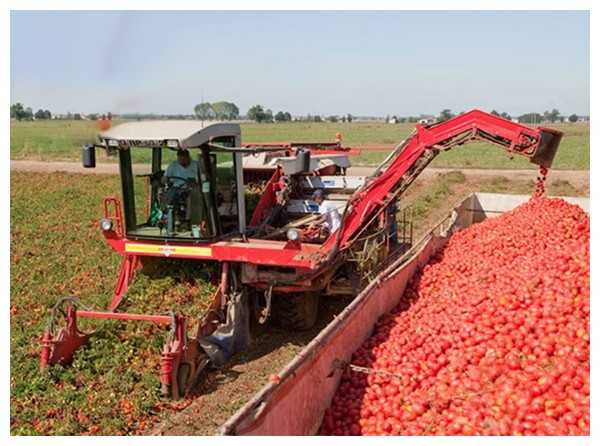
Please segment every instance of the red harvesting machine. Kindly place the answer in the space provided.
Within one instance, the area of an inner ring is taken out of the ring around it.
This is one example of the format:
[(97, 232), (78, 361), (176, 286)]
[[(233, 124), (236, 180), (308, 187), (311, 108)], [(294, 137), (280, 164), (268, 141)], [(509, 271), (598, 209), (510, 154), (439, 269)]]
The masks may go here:
[[(281, 325), (290, 329), (305, 329), (314, 325), (319, 309), (319, 299), (333, 295), (356, 294), (385, 262), (410, 244), (397, 225), (396, 214), (403, 193), (432, 160), (440, 153), (472, 141), (484, 141), (503, 148), (509, 153), (524, 156), (539, 166), (543, 176), (551, 165), (562, 136), (560, 132), (545, 128), (533, 129), (478, 110), (474, 110), (439, 123), (420, 125), (392, 151), (385, 161), (368, 177), (347, 176), (344, 168), (325, 170), (311, 149), (289, 146), (274, 168), (248, 221), (244, 181), (244, 159), (283, 150), (281, 146), (242, 145), (240, 125), (232, 123), (200, 123), (196, 121), (154, 121), (125, 123), (99, 133), (100, 144), (84, 146), (82, 154), (85, 167), (95, 167), (95, 147), (101, 147), (119, 157), (122, 198), (110, 197), (104, 199), (104, 215), (100, 227), (109, 245), (122, 256), (122, 262), (113, 297), (106, 312), (84, 309), (76, 299), (66, 298), (57, 303), (48, 330), (43, 334), (41, 368), (55, 363), (68, 364), (77, 349), (85, 344), (89, 336), (77, 329), (77, 318), (94, 318), (147, 321), (172, 327), (162, 353), (161, 381), (164, 394), (178, 398), (190, 389), (206, 365), (219, 366), (248, 345), (250, 318), (257, 317), (261, 323), (271, 316)], [(148, 258), (172, 258), (219, 263), (221, 272), (220, 285), (207, 312), (200, 318), (197, 333), (186, 333), (186, 316), (176, 313), (169, 315), (132, 314), (117, 311), (138, 270)], [(197, 153), (196, 181), (185, 181), (162, 170), (164, 152), (166, 160), (183, 151)], [(340, 226), (331, 233), (314, 224), (320, 207), (311, 199), (316, 189), (321, 190), (326, 207), (336, 207), (340, 216)], [(131, 166), (133, 150), (151, 151), (150, 172), (136, 177)], [(135, 188), (148, 187), (143, 212), (137, 211)], [(58, 315), (62, 310), (66, 325), (58, 330)], [(146, 221), (138, 221), (139, 215), (145, 215)]]

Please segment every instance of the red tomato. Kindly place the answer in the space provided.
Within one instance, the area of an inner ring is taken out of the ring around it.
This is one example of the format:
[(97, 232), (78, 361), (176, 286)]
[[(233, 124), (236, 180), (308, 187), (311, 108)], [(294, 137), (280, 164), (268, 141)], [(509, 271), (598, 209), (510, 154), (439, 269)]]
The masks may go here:
[(353, 364), (397, 375), (345, 372), (331, 406), (324, 415), (320, 433), (338, 435), (589, 435), (589, 295), (589, 218), (582, 210), (559, 199), (536, 197), (512, 211), (474, 225), (452, 236), (445, 247), (409, 282), (397, 308), (378, 321), (371, 336), (352, 357)]

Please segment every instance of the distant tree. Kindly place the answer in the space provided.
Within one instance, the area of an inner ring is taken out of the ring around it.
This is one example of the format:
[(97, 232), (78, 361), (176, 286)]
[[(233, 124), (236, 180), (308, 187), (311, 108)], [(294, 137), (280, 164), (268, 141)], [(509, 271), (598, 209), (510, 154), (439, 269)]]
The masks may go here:
[(203, 102), (198, 104), (194, 107), (194, 113), (198, 119), (207, 120), (211, 119), (215, 117), (215, 113), (213, 109), (211, 104), (207, 102)]
[(265, 112), (264, 118), (264, 122), (273, 122), (273, 113), (271, 109), (267, 109)]
[(346, 117), (347, 122), (351, 123), (353, 119), (353, 117), (349, 112)]
[(264, 118), (264, 110), (262, 105), (254, 105), (248, 110), (247, 115), (248, 119), (253, 120), (257, 122), (262, 122)]
[(327, 118), (328, 121), (334, 123), (338, 122), (338, 117), (334, 115), (332, 115)]
[(574, 114), (573, 114), (568, 117), (568, 121), (572, 123), (577, 122), (578, 118), (578, 115)]
[(10, 114), (11, 118), (18, 120), (32, 120), (34, 117), (34, 113), (30, 107), (25, 108), (22, 103), (16, 103), (10, 106)]
[(240, 113), (239, 109), (236, 104), (230, 102), (228, 107), (229, 109), (229, 118), (232, 119), (239, 119)]
[(25, 108), (22, 103), (16, 103), (10, 106), (10, 114), (11, 118), (18, 120), (31, 120), (35, 117), (31, 107)]
[(254, 120), (259, 123), (266, 122), (273, 122), (273, 112), (269, 109), (265, 110), (262, 105), (254, 105), (248, 110), (247, 115), (248, 119)]
[(543, 116), (545, 121), (548, 121), (552, 123), (556, 122), (559, 118), (560, 114), (559, 110), (555, 108), (550, 111), (545, 111)]
[(288, 112), (287, 112), (280, 111), (275, 114), (274, 119), (277, 122), (288, 122), (292, 120), (291, 114)]
[(230, 120), (231, 119), (239, 119), (239, 115), (240, 115), (239, 109), (235, 103), (227, 103), (227, 108), (229, 112), (228, 116)]
[(38, 120), (50, 119), (51, 118), (47, 118), (46, 113), (43, 109), (39, 109), (34, 115), (35, 119)]
[(13, 119), (21, 120), (23, 116), (24, 112), (24, 108), (22, 103), (18, 102), (19, 103), (12, 104), (10, 107), (10, 118)]
[(445, 109), (441, 111), (439, 117), (438, 116), (438, 121), (442, 122), (452, 118), (454, 116), (450, 109)]
[(314, 122), (318, 123), (322, 122), (322, 119), (320, 115), (315, 115), (313, 119), (314, 121)]
[(560, 116), (560, 113), (558, 109), (555, 108), (551, 110), (550, 115), (550, 120), (552, 123), (557, 122)]
[(82, 120), (82, 117), (80, 113), (76, 113), (74, 114), (73, 115), (73, 119), (76, 120)]
[(91, 113), (87, 115), (88, 119), (91, 120), (97, 120), (98, 118), (98, 114), (96, 113)]
[(210, 104), (210, 106), (216, 118), (216, 119), (227, 120), (239, 119), (239, 109), (234, 103), (223, 101)]
[(508, 113), (504, 112), (503, 111), (500, 115), (501, 117), (505, 119), (510, 120), (512, 119), (510, 115)]
[(497, 116), (501, 116), (500, 113), (498, 113), (495, 109), (490, 112), (493, 115)]
[(531, 124), (534, 124), (542, 122), (544, 120), (544, 116), (540, 114), (535, 112), (530, 112), (532, 113), (527, 113), (522, 115), (518, 117), (519, 122)]

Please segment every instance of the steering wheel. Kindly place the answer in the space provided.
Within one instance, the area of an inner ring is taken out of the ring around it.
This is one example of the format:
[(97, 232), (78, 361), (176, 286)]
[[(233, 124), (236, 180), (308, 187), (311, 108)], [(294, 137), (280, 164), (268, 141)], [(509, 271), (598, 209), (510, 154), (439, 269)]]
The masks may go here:
[(182, 187), (182, 186), (194, 184), (196, 183), (196, 179), (192, 178), (187, 178), (176, 176), (167, 176), (167, 182), (170, 183), (172, 179), (177, 179), (181, 180), (185, 182), (185, 184), (177, 187)]

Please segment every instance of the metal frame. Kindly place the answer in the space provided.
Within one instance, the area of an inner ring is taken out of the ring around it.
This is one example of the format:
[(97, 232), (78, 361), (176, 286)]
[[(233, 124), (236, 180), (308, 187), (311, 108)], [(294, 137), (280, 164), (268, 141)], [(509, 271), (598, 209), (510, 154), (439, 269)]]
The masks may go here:
[(387, 169), (355, 192), (348, 204), (349, 209), (343, 221), (340, 236), (330, 237), (323, 247), (323, 252), (330, 252), (333, 248), (342, 249), (347, 247), (371, 218), (383, 210), (393, 199), (401, 194), (439, 153), (470, 141), (481, 140), (500, 146), (510, 152), (528, 157), (533, 162), (543, 160), (542, 167), (549, 168), (562, 136), (561, 132), (544, 128), (532, 129), (505, 119), (478, 110), (474, 110), (428, 127), (416, 124), (416, 132), (397, 148), (395, 156), (391, 157)]

